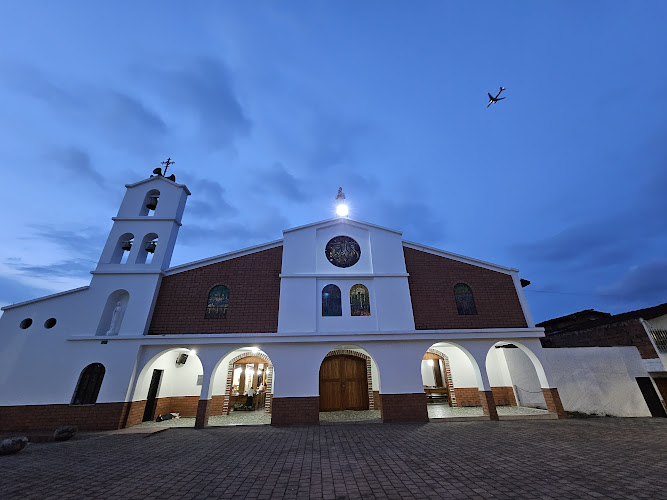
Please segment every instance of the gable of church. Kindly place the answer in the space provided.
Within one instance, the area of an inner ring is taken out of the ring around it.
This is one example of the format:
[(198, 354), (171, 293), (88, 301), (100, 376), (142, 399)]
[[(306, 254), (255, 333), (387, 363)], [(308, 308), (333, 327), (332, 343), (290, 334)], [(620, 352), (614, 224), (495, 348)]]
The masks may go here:
[[(280, 288), (280, 274), (282, 263), (282, 245), (272, 248), (165, 276), (161, 283), (148, 335), (177, 334), (254, 333), (272, 333), (277, 331)], [(225, 287), (228, 291), (227, 305), (224, 314), (206, 314), (209, 303), (209, 296), (214, 287)]]
[[(404, 253), (416, 330), (433, 329), (506, 328), (524, 328), (528, 326), (511, 275), (415, 249), (404, 247)], [(454, 287), (461, 283), (467, 285), (472, 293), (475, 307), (475, 314), (459, 314)]]

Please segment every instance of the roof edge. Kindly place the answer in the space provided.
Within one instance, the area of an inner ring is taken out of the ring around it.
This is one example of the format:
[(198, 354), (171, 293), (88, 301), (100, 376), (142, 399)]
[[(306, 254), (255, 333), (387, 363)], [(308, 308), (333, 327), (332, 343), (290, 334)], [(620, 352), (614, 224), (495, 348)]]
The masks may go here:
[(403, 246), (415, 250), (421, 251), (448, 258), (461, 262), (508, 274), (518, 273), (520, 271), (515, 268), (511, 268), (495, 264), (443, 250), (408, 241), (403, 240)]
[(283, 234), (315, 226), (322, 225), (330, 225), (334, 223), (349, 223), (356, 224), (386, 231), (394, 233), (402, 236), (402, 232), (397, 230), (358, 220), (347, 217), (336, 217), (333, 218), (311, 223), (304, 225), (291, 228), (283, 230)]
[(90, 285), (86, 285), (88, 286), (80, 287), (75, 289), (59, 292), (38, 298), (25, 301), (5, 306), (0, 309), (3, 311), (11, 309), (16, 308), (30, 304), (69, 294), (74, 293), (88, 289)]
[(166, 182), (168, 182), (176, 186), (176, 187), (183, 188), (188, 195), (191, 195), (191, 193), (185, 184), (179, 184), (165, 177), (160, 175), (161, 176), (153, 176), (131, 184), (125, 184), (125, 187), (128, 188), (136, 187), (137, 186), (153, 180), (161, 179)]
[(283, 240), (281, 239), (259, 245), (242, 249), (227, 253), (183, 264), (169, 268), (163, 271), (165, 276), (171, 275), (224, 261), (265, 250), (278, 247), (283, 245)]

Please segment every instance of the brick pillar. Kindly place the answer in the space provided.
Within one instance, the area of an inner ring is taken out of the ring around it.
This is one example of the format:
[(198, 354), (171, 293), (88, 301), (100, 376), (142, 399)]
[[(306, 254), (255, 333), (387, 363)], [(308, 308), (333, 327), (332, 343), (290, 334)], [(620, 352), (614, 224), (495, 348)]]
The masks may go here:
[(314, 396), (310, 397), (273, 397), (271, 403), (271, 425), (319, 424), (319, 396)]
[(495, 402), (492, 391), (483, 391), (479, 390), (480, 399), (483, 411), (484, 414), (489, 416), (490, 420), (499, 420)]
[(197, 408), (196, 418), (195, 423), (195, 428), (199, 429), (203, 428), (208, 424), (209, 412), (211, 400), (199, 400)]
[(548, 411), (552, 412), (557, 414), (559, 419), (567, 418), (567, 416), (564, 409), (557, 389), (555, 388), (542, 388), (542, 390)]
[(399, 422), (429, 422), (427, 406), (427, 398), (425, 392), (420, 393), (394, 394), (381, 394), (381, 415), (384, 423)]

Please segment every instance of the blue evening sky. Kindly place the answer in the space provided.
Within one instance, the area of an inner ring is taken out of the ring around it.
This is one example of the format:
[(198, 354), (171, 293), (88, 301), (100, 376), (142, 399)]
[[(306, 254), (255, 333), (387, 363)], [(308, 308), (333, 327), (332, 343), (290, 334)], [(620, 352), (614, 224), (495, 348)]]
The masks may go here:
[[(125, 184), (146, 178), (168, 155), (177, 161), (172, 173), (192, 191), (171, 265), (178, 264), (281, 238), (283, 229), (333, 217), (335, 191), (342, 185), (351, 206), (351, 217), (403, 231), (405, 239), (519, 269), (532, 283), (525, 291), (537, 322), (590, 307), (614, 313), (667, 302), (667, 1), (539, 1), (484, 2), (406, 1), (101, 2), (65, 1), (1, 2), (0, 28), (0, 168), (2, 172), (0, 270), (0, 306), (87, 284), (122, 198)], [(506, 86), (506, 99), (487, 109), (487, 94)]]

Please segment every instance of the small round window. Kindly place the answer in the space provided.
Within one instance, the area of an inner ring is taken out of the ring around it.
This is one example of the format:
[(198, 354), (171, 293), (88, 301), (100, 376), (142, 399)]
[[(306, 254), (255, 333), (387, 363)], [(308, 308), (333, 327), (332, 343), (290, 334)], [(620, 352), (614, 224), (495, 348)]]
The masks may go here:
[(49, 329), (55, 326), (56, 324), (56, 319), (54, 318), (50, 318), (45, 321), (44, 326), (45, 328)]
[(344, 268), (351, 267), (359, 261), (361, 254), (361, 250), (359, 245), (353, 238), (346, 236), (336, 236), (327, 243), (325, 250), (325, 254), (329, 262), (338, 267)]
[(26, 319), (22, 320), (19, 326), (22, 329), (26, 329), (30, 327), (32, 325), (33, 321), (31, 318), (24, 318)]

